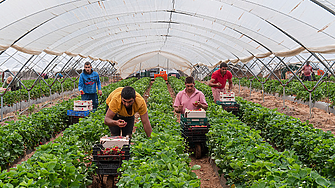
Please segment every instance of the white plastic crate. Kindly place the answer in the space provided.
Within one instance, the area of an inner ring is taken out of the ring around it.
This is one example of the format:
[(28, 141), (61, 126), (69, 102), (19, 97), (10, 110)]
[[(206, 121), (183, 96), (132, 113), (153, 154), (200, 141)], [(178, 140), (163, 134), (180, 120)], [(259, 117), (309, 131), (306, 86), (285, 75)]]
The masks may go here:
[(74, 109), (72, 110), (77, 111), (88, 111), (86, 110), (92, 111), (93, 110), (93, 106), (87, 106), (89, 107), (85, 106), (74, 106)]
[(77, 100), (75, 101), (74, 102), (74, 109), (72, 110), (77, 111), (85, 111), (89, 110), (89, 111), (93, 110), (93, 105), (92, 100)]
[(93, 104), (92, 100), (77, 100), (75, 101), (74, 102), (74, 106), (85, 106), (92, 105)]
[(231, 101), (235, 101), (235, 98), (220, 98), (221, 103), (222, 102)]
[(235, 101), (235, 93), (233, 92), (228, 93), (220, 92), (220, 101), (222, 102), (231, 101)]
[(200, 109), (200, 111), (196, 111), (185, 109), (184, 117), (187, 118), (205, 118), (206, 116), (206, 111), (204, 109)]
[(235, 98), (235, 93), (233, 92), (228, 93), (220, 92), (220, 97), (231, 97)]
[(107, 135), (100, 138), (100, 145), (101, 143), (104, 148), (115, 148), (113, 147), (118, 146), (120, 148), (124, 145), (129, 145), (129, 142), (130, 140), (128, 136), (127, 137), (119, 136), (114, 136), (108, 137)]

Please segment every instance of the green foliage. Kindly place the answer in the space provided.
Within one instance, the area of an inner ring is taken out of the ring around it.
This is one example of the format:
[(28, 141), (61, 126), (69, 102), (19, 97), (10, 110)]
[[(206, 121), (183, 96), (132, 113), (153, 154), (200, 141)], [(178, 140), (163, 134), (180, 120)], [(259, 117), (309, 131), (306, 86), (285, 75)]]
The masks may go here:
[[(88, 118), (81, 119), (79, 123), (71, 125), (64, 131), (62, 136), (47, 144), (39, 146), (34, 154), (31, 158), (9, 171), (3, 170), (0, 174), (0, 187), (80, 187), (85, 187), (93, 182), (90, 178), (94, 171), (94, 164), (92, 168), (87, 168), (86, 164), (90, 162), (89, 158), (91, 155), (92, 146), (100, 137), (109, 133), (108, 127), (104, 125), (105, 105), (100, 105), (98, 109), (95, 113), (91, 113)], [(61, 130), (63, 127), (56, 126), (54, 122), (63, 122), (67, 119), (66, 110), (73, 106), (73, 102), (71, 99), (51, 108), (44, 109), (39, 112), (16, 123), (1, 127), (0, 132), (0, 157), (4, 158), (8, 156), (4, 161), (13, 160), (22, 155), (26, 147), (35, 146), (34, 144), (41, 138), (50, 138), (51, 134)], [(119, 87), (123, 87), (132, 83), (135, 79), (127, 79), (108, 86), (103, 88), (103, 99), (107, 98), (110, 92)], [(64, 116), (65, 118), (59, 117)]]

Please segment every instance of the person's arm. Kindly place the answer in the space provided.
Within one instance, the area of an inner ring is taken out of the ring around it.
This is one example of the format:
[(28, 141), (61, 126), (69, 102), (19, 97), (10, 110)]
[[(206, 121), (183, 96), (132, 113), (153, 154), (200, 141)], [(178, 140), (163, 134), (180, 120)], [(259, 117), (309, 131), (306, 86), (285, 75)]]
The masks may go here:
[(175, 101), (173, 105), (174, 109), (176, 113), (181, 113), (181, 112), (183, 108), (183, 106), (181, 104), (180, 97), (181, 93), (178, 93), (175, 99)]
[(101, 97), (102, 93), (101, 88), (101, 84), (100, 79), (98, 74), (97, 87), (98, 85), (98, 93)]
[(116, 115), (113, 111), (108, 108), (107, 113), (106, 113), (104, 121), (105, 125), (110, 126), (117, 126), (121, 128), (126, 126), (127, 125), (127, 121), (126, 123), (125, 121), (120, 119), (118, 120), (113, 120), (114, 116)]
[(228, 91), (232, 91), (233, 87), (233, 85), (232, 78), (230, 79), (228, 79), (229, 86)]
[(179, 106), (174, 106), (174, 109), (176, 113), (181, 113), (183, 108), (183, 106), (181, 105), (177, 105)]
[(141, 121), (143, 125), (144, 130), (147, 136), (147, 137), (151, 137), (152, 129), (149, 119), (148, 114), (148, 112), (144, 113), (146, 114), (140, 115)]
[(205, 110), (207, 110), (208, 107), (209, 106), (200, 102), (198, 102), (196, 106), (199, 108), (201, 108)]
[(215, 82), (215, 78), (214, 80), (213, 78), (209, 81), (208, 86), (213, 87), (221, 87), (222, 86), (220, 82), (216, 83), (213, 82)]
[(81, 73), (79, 80), (78, 86), (78, 90), (81, 92), (82, 90), (82, 94), (86, 94), (83, 92), (84, 82), (83, 78)]

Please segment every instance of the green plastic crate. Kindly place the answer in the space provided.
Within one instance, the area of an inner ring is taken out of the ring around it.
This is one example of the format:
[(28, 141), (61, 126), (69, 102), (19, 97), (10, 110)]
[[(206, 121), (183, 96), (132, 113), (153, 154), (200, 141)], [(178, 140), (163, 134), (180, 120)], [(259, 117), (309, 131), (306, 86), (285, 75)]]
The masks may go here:
[(206, 116), (206, 118), (185, 118), (183, 114), (181, 114), (181, 122), (182, 122), (188, 125), (206, 125), (208, 121)]

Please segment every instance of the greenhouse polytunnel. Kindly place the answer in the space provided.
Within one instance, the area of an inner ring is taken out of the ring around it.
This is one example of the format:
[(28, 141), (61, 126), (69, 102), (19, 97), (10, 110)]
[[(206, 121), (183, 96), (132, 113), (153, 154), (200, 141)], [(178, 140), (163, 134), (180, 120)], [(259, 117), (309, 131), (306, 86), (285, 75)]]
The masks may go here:
[[(149, 119), (155, 116), (152, 107), (165, 102), (151, 97), (151, 91), (160, 93), (162, 98), (170, 98), (157, 90), (160, 87), (165, 89), (164, 80), (175, 97), (187, 84), (184, 77), (193, 76), (196, 87), (206, 96), (206, 102), (215, 100), (213, 85), (215, 73), (221, 71), (222, 65), (226, 65), (233, 78), (225, 80), (227, 90), (234, 92), (234, 99), (240, 105), (240, 114), (233, 118), (241, 120), (244, 126), (254, 123), (251, 117), (244, 117), (256, 107), (251, 108), (247, 101), (256, 101), (265, 107), (275, 109), (289, 116), (298, 115), (298, 105), (304, 105), (307, 110), (302, 113), (307, 118), (301, 121), (308, 122), (300, 127), (315, 125), (314, 128), (327, 128), (325, 131), (335, 132), (335, 0), (0, 0), (0, 74), (1, 74), (1, 121), (0, 142), (5, 142), (3, 135), (13, 132), (15, 135), (10, 140), (23, 147), (6, 152), (11, 145), (0, 145), (0, 169), (10, 169), (15, 162), (39, 143), (59, 134), (59, 132), (71, 128), (60, 127), (53, 132), (31, 138), (37, 140), (36, 144), (23, 138), (30, 137), (28, 129), (12, 129), (7, 127), (16, 127), (5, 119), (13, 122), (25, 121), (20, 119), (23, 114), (25, 119), (43, 111), (42, 109), (67, 101), (64, 109), (73, 108), (73, 98), (80, 100), (80, 95), (86, 95), (81, 89), (81, 77), (86, 71), (87, 62), (99, 76), (97, 95), (99, 105), (105, 105), (107, 96), (118, 87), (132, 86), (140, 95), (148, 97)], [(295, 146), (301, 142), (312, 142), (317, 137), (303, 138), (307, 140), (293, 140), (291, 146), (283, 141), (268, 141), (277, 151), (285, 153), (285, 157), (294, 153), (287, 154), (285, 150), (297, 152), (296, 156), (291, 157), (298, 173), (307, 173), (310, 178), (305, 185), (302, 177), (266, 175), (268, 182), (256, 175), (248, 166), (239, 171), (230, 160), (219, 158), (217, 155), (211, 154), (218, 168), (227, 173), (227, 185), (231, 187), (276, 187), (278, 185), (291, 187), (334, 187), (334, 152), (319, 160), (304, 154), (309, 152), (307, 149), (330, 150), (335, 146), (325, 146), (328, 149), (306, 146), (304, 149)], [(0, 174), (0, 187), (34, 186), (36, 187), (84, 187), (92, 184), (94, 171), (90, 168), (83, 170), (87, 163), (69, 165), (75, 172), (64, 175), (70, 177), (66, 180), (58, 173), (56, 182), (52, 182), (48, 176), (19, 175), (20, 170), (13, 170), (18, 173), (6, 174), (5, 170)], [(118, 187), (204, 187), (206, 183), (194, 177), (187, 166), (186, 170), (180, 170), (185, 174), (176, 177), (185, 182), (179, 185), (167, 176), (169, 183), (165, 184), (154, 177), (153, 184), (144, 170), (140, 172), (141, 181), (133, 184), (127, 183), (127, 177), (119, 177)], [(208, 104), (208, 114), (216, 117), (218, 103)], [(90, 117), (103, 120), (106, 113), (98, 110)], [(220, 150), (214, 144), (207, 140), (208, 152)], [(326, 117), (326, 124), (313, 122), (318, 115)], [(251, 165), (256, 154), (246, 154)], [(17, 181), (9, 181), (1, 177), (17, 177)], [(162, 86), (155, 86), (156, 81), (163, 77)], [(26, 163), (20, 169), (27, 169), (34, 164)], [(174, 98), (168, 102), (173, 113)], [(73, 123), (64, 113), (64, 122)], [(106, 133), (106, 126), (100, 126), (99, 131)], [(58, 166), (41, 167), (51, 171)], [(214, 138), (215, 134), (209, 131), (207, 138)], [(136, 174), (124, 166), (125, 173)], [(257, 124), (266, 120), (254, 117)], [(310, 74), (305, 74), (306, 67), (311, 67)], [(83, 142), (92, 144), (94, 140), (84, 140)], [(328, 135), (319, 137), (335, 140)], [(238, 177), (237, 172), (250, 178)], [(280, 100), (280, 104), (275, 103), (273, 97)], [(145, 94), (144, 84), (150, 91)], [(172, 113), (171, 117), (161, 117), (168, 119), (176, 117)], [(92, 135), (92, 139), (103, 135)], [(217, 120), (209, 123), (218, 124)], [(213, 128), (213, 131), (224, 131)], [(126, 163), (131, 166), (137, 163)], [(137, 182), (129, 177), (129, 181)]]

